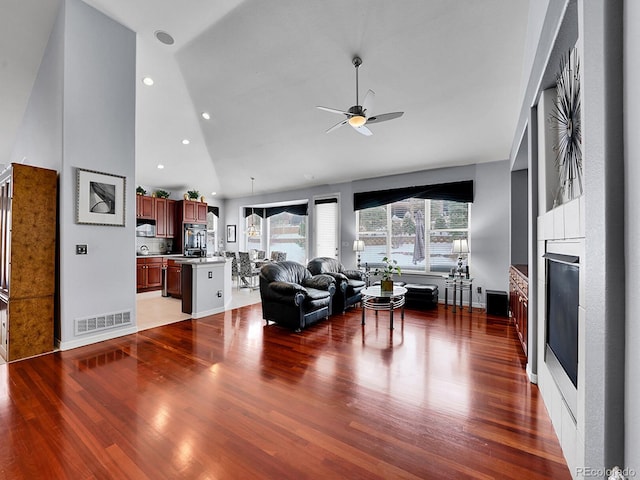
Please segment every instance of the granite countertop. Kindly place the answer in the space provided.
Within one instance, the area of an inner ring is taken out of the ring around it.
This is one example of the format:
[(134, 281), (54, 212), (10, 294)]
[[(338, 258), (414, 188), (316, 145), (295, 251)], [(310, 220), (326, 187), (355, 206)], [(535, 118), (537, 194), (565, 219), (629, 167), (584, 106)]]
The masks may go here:
[(184, 257), (184, 255), (179, 253), (171, 254), (154, 253), (144, 254), (136, 253), (137, 258), (138, 257)]
[(187, 263), (192, 265), (203, 264), (221, 263), (225, 263), (232, 260), (231, 258), (216, 256), (212, 257), (183, 257), (179, 260), (181, 264), (182, 263)]

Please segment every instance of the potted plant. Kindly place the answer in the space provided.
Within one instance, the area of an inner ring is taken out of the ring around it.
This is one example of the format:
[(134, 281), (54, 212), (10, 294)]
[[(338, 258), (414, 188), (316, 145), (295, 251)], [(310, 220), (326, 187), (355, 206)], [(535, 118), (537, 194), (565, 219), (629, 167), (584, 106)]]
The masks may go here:
[(383, 265), (385, 266), (374, 269), (374, 274), (377, 276), (381, 276), (381, 292), (393, 292), (393, 274), (401, 275), (401, 268), (397, 265), (397, 261), (389, 258), (385, 256), (382, 260)]
[(139, 186), (137, 186), (136, 190), (136, 194), (139, 195), (146, 195), (146, 191), (143, 187)]
[(155, 196), (158, 198), (168, 198), (170, 194), (171, 193), (161, 189), (155, 191)]
[(200, 196), (200, 195), (199, 191), (195, 190), (188, 190), (187, 193), (188, 199), (192, 200), (197, 201)]

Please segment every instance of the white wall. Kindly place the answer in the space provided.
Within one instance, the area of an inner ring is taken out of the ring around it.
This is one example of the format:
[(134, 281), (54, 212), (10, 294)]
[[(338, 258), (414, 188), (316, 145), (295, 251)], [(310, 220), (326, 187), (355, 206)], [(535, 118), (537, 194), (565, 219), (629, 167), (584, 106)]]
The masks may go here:
[[(220, 224), (221, 230), (228, 224), (238, 225), (238, 243), (225, 245), (227, 250), (244, 249), (240, 239), (244, 220), (239, 216), (243, 206), (257, 204), (298, 200), (308, 200), (311, 207), (314, 195), (340, 194), (341, 207), (340, 214), (341, 260), (345, 265), (355, 267), (356, 257), (351, 248), (356, 235), (355, 214), (353, 207), (353, 194), (359, 192), (469, 180), (474, 180), (475, 199), (471, 209), (471, 270), (474, 277), (474, 286), (481, 286), (483, 290), (489, 289), (508, 291), (509, 243), (509, 162), (505, 161), (482, 164), (422, 171), (298, 190), (264, 195), (257, 194), (253, 197), (226, 200)], [(434, 277), (408, 273), (402, 275), (402, 281), (409, 282), (436, 283), (442, 288), (442, 299), (444, 295), (444, 282)], [(474, 293), (474, 303), (484, 304), (484, 293), (480, 296)], [(309, 208), (309, 225), (313, 225), (313, 208)], [(309, 229), (309, 246), (314, 245), (313, 232)], [(314, 252), (310, 250), (310, 256), (314, 257)]]
[(636, 0), (624, 0), (624, 97), (625, 113), (624, 123), (625, 151), (625, 232), (626, 278), (626, 363), (625, 382), (626, 386), (625, 397), (625, 465), (640, 473), (640, 307), (640, 252), (636, 246), (640, 238), (640, 190), (636, 187), (640, 181), (640, 114), (640, 38), (640, 3)]
[[(74, 336), (74, 319), (114, 312), (129, 311), (135, 316), (136, 271), (135, 266), (135, 62), (136, 38), (134, 33), (79, 0), (67, 0), (65, 20), (64, 103), (64, 157), (60, 177), (61, 333), (60, 346), (64, 349), (125, 333), (117, 332), (89, 338)], [(75, 223), (75, 169), (78, 167), (126, 177), (125, 227), (82, 225)], [(88, 244), (88, 255), (75, 255), (75, 244)]]
[[(57, 170), (59, 174), (59, 315), (55, 337), (62, 349), (68, 348), (135, 331), (135, 168), (134, 146), (135, 98), (135, 34), (79, 0), (66, 0), (62, 4), (39, 70), (11, 157), (12, 161), (32, 164)], [(76, 167), (126, 176), (125, 228), (75, 224)], [(74, 337), (74, 319), (122, 311), (131, 311), (133, 327), (116, 329), (102, 335)], [(88, 255), (75, 255), (75, 244), (88, 244)]]
[(62, 108), (63, 74), (63, 43), (64, 5), (59, 11), (42, 60), (25, 112), (9, 161), (13, 163), (23, 163), (51, 169), (59, 171), (62, 164)]

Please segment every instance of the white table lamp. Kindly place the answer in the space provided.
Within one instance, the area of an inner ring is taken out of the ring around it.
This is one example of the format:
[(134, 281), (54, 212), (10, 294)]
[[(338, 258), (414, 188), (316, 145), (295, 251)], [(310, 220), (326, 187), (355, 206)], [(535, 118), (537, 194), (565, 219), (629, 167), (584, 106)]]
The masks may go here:
[(458, 253), (458, 263), (457, 274), (462, 276), (463, 272), (462, 261), (462, 254), (467, 254), (470, 252), (467, 239), (453, 239), (452, 253)]

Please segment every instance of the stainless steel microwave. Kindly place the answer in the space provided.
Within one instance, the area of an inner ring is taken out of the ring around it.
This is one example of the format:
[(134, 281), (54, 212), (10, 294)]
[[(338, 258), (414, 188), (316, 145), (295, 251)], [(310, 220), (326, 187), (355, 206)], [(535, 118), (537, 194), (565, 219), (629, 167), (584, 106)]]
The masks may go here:
[(138, 219), (136, 225), (136, 237), (156, 237), (156, 224), (155, 220), (143, 219)]

